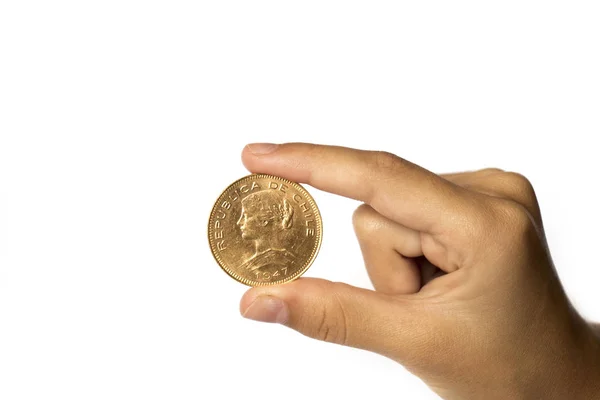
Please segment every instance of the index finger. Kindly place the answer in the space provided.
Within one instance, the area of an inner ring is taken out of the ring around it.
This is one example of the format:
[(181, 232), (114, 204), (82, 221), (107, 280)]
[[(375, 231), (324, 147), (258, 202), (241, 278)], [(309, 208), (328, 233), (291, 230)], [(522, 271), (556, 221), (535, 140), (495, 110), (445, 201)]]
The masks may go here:
[(405, 226), (422, 232), (435, 233), (456, 219), (457, 214), (464, 210), (464, 189), (419, 166), (387, 152), (367, 151), (335, 146), (328, 146), (303, 143), (288, 143), (280, 145), (250, 144), (245, 147), (242, 153), (242, 160), (247, 169), (254, 173), (267, 173), (310, 185), (321, 190), (362, 201), (368, 204), (379, 213)]

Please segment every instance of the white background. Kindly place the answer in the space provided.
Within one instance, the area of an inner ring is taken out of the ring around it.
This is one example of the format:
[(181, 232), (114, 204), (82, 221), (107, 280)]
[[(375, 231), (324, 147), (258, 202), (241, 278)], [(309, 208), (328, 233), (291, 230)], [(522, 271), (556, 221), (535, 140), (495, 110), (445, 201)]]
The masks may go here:
[[(317, 342), (284, 327), (250, 322), (239, 317), (238, 302), (246, 287), (230, 279), (213, 260), (207, 244), (206, 225), (212, 203), (229, 183), (246, 174), (239, 157), (244, 144), (255, 141), (308, 141), (390, 151), (439, 173), (496, 166), (529, 176), (537, 190), (555, 263), (571, 299), (587, 318), (600, 320), (600, 265), (596, 256), (599, 244), (598, 135), (600, 131), (600, 7), (596, 1), (426, 1), (410, 2), (302, 1), (1, 1), (0, 6), (0, 399), (255, 399), (436, 398), (423, 383), (392, 361), (363, 351)], [(358, 203), (311, 189), (324, 217), (324, 242), (318, 258), (306, 275), (370, 286), (349, 219)]]

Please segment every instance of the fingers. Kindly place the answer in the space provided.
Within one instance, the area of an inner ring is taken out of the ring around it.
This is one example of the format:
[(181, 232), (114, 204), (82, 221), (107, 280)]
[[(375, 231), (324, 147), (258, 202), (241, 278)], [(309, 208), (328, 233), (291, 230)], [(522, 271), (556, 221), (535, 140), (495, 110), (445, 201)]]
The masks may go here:
[(242, 159), (246, 167), (252, 172), (273, 174), (295, 181), (309, 184), (319, 189), (362, 201), (370, 205), (384, 216), (412, 229), (432, 233), (438, 230), (447, 231), (458, 218), (455, 217), (465, 211), (463, 189), (427, 170), (389, 153), (357, 150), (343, 147), (314, 145), (298, 143), (289, 143), (276, 146), (247, 145), (242, 154)]
[(415, 260), (411, 259), (423, 255), (420, 239), (420, 233), (396, 223), (384, 217), (368, 205), (363, 204), (355, 212), (353, 218), (354, 227), (361, 249), (368, 274), (375, 289), (380, 292), (390, 294), (408, 294), (418, 292), (421, 286), (420, 272)]
[(419, 325), (414, 317), (415, 313), (409, 301), (339, 283), (309, 278), (301, 278), (284, 285), (252, 288), (243, 295), (240, 304), (240, 311), (244, 317), (265, 322), (275, 322), (283, 324), (307, 336), (317, 339), (372, 351), (391, 357), (398, 357), (403, 349), (410, 349), (413, 339), (418, 336), (416, 329)]

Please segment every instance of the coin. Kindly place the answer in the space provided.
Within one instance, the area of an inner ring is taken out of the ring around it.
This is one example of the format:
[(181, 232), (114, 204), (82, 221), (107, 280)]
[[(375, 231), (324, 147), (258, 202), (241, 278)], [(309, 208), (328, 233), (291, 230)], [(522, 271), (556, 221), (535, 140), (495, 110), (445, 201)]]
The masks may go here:
[(209, 218), (208, 233), (210, 248), (216, 261), (227, 274), (238, 281), (249, 286), (262, 286), (286, 283), (299, 277), (311, 266), (319, 250), (322, 239), (322, 222), (319, 210), (312, 196), (299, 184), (280, 177), (263, 174), (252, 174), (236, 181), (226, 188), (215, 202)]

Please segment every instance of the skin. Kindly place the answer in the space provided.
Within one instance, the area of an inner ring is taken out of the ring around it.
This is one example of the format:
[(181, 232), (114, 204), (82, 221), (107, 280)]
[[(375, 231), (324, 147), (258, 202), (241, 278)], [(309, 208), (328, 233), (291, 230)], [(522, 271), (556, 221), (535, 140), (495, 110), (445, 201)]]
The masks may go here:
[(353, 222), (366, 267), (375, 290), (368, 290), (326, 280), (303, 278), (284, 285), (252, 288), (241, 298), (240, 311), (244, 317), (260, 321), (281, 323), (312, 338), (372, 351), (399, 362), (445, 399), (600, 399), (600, 326), (587, 323), (571, 305), (560, 284), (547, 247), (540, 211), (533, 188), (526, 178), (516, 173), (493, 169), (438, 175), (390, 153), (297, 143), (278, 145), (254, 144), (246, 146), (242, 154), (243, 163), (251, 172), (273, 174), (323, 190), (365, 202), (354, 213)]

